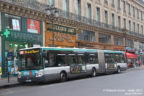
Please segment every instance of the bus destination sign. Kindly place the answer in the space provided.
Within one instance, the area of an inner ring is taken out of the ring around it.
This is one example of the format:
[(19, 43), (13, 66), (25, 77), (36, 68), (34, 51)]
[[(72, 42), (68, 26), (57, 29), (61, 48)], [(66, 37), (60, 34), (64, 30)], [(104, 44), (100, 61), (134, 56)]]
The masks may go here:
[(19, 53), (20, 55), (27, 54), (31, 54), (40, 53), (40, 50), (27, 50), (23, 51), (20, 51)]

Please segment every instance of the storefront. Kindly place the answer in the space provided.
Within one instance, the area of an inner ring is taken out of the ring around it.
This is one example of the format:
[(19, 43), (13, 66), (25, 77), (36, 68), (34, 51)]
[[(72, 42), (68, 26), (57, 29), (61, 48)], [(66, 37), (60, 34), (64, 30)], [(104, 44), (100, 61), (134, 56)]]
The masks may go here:
[(24, 48), (32, 47), (37, 46), (41, 46), (43, 42), (42, 35), (43, 37), (42, 28), (42, 22), (37, 20), (35, 20), (28, 18), (17, 16), (5, 13), (2, 13), (1, 16), (2, 28), (2, 32), (5, 32), (6, 29), (8, 29), (8, 33), (7, 37), (1, 35), (1, 46), (2, 64), (2, 76), (7, 76), (8, 71), (11, 75), (13, 75), (17, 74), (18, 66), (18, 58), (17, 53), (19, 49)]
[(127, 58), (128, 66), (129, 67), (135, 67), (137, 64), (137, 60), (138, 54), (137, 56), (135, 48), (126, 47), (126, 53), (125, 53)]
[(51, 47), (53, 45), (56, 47), (62, 47), (71, 48), (76, 47), (76, 32), (75, 28), (65, 26), (56, 24), (47, 24), (49, 23), (46, 24), (47, 28), (46, 26), (45, 41), (45, 46), (47, 46)]

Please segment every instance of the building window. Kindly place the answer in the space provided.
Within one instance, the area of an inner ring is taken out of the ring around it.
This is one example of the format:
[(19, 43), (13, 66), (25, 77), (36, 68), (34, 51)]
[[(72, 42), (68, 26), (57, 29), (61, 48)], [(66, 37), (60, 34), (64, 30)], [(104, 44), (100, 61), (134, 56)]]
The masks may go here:
[(95, 42), (95, 32), (84, 30), (82, 31), (84, 32), (79, 33), (78, 36), (78, 40), (82, 40), (86, 41)]
[(88, 3), (87, 6), (87, 13), (88, 19), (91, 19), (91, 4)]
[(122, 9), (120, 7), (120, 0), (118, 0), (118, 10)]
[(133, 22), (133, 32), (135, 32), (135, 22)]
[(48, 5), (54, 5), (54, 0), (48, 0)]
[(121, 26), (121, 19), (119, 15), (118, 17), (118, 27), (120, 30)]
[(131, 32), (131, 21), (129, 21), (129, 32)]
[(100, 8), (98, 6), (96, 9), (96, 17), (97, 17), (96, 19), (99, 23), (100, 21)]
[(21, 29), (21, 17), (16, 16), (7, 14), (5, 14), (5, 28), (7, 28), (11, 30), (13, 30), (20, 31)]
[(137, 19), (139, 19), (139, 10), (137, 8)]
[(111, 42), (111, 36), (109, 35), (104, 34), (100, 33), (99, 34), (99, 42), (102, 43), (110, 44)]
[(125, 1), (123, 1), (123, 12), (126, 12), (126, 8)]
[(124, 23), (124, 29), (126, 29), (126, 19), (125, 18), (123, 19)]
[(112, 15), (112, 27), (116, 26), (115, 25), (115, 18), (113, 13)]
[(80, 16), (81, 14), (81, 0), (76, 0), (76, 14)]
[(126, 46), (132, 48), (133, 48), (133, 40), (127, 39), (126, 40)]
[(63, 10), (66, 12), (64, 13), (66, 17), (68, 16), (69, 6), (69, 0), (63, 0)]
[(141, 10), (141, 20), (143, 20), (143, 15)]
[(104, 2), (107, 6), (108, 4), (108, 0), (104, 0)]
[(135, 7), (133, 5), (133, 17), (135, 17)]
[(141, 33), (143, 34), (144, 33), (143, 30), (143, 25), (141, 25)]
[(128, 14), (131, 15), (130, 3), (129, 5), (128, 3)]
[(136, 33), (139, 33), (139, 24), (137, 24), (137, 30), (138, 32)]
[(118, 37), (114, 37), (114, 43), (115, 45), (119, 45), (122, 46), (123, 44), (123, 39)]
[(109, 12), (105, 11), (105, 24), (108, 24), (108, 13)]
[(114, 8), (115, 7), (114, 0), (111, 0), (111, 6)]

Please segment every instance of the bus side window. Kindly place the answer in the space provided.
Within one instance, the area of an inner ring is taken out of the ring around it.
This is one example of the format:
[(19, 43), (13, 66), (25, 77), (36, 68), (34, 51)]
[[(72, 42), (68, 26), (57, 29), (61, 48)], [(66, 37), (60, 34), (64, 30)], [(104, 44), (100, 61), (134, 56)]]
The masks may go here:
[(78, 57), (78, 64), (85, 64), (85, 60), (84, 57), (85, 59), (84, 55), (85, 54), (81, 55), (77, 55)]
[(114, 53), (112, 53), (111, 56), (111, 62), (113, 63), (117, 62), (116, 58), (116, 54)]
[(120, 63), (124, 63), (125, 61), (124, 59), (124, 55), (122, 54), (119, 55), (120, 61)]
[(66, 54), (57, 54), (56, 59), (56, 65), (59, 66), (66, 66), (67, 65), (66, 62)]
[(50, 53), (46, 55), (48, 56), (45, 57), (45, 67), (55, 67), (56, 66), (55, 63), (55, 54), (54, 53)]
[(91, 64), (97, 64), (98, 63), (98, 59), (97, 54), (89, 54), (88, 59), (88, 63)]
[(116, 54), (115, 57), (116, 62), (119, 63), (120, 61), (119, 54)]
[(109, 53), (105, 53), (105, 62), (107, 63), (111, 63), (112, 62), (111, 59), (112, 61), (111, 56)]
[(76, 64), (77, 64), (77, 58), (76, 54), (68, 54), (67, 56), (67, 60), (69, 65)]

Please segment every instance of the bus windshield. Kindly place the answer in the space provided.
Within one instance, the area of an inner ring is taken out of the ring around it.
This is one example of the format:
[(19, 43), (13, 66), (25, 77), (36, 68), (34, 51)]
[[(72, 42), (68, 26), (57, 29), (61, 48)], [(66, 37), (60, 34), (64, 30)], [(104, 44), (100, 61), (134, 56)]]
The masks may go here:
[(19, 69), (20, 71), (27, 70), (38, 70), (43, 68), (42, 59), (42, 58), (40, 54), (41, 53), (32, 53), (34, 54), (30, 53), (32, 54), (26, 54), (20, 55), (19, 62)]

